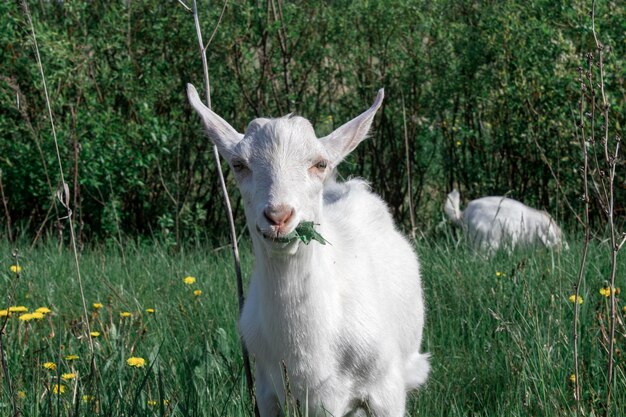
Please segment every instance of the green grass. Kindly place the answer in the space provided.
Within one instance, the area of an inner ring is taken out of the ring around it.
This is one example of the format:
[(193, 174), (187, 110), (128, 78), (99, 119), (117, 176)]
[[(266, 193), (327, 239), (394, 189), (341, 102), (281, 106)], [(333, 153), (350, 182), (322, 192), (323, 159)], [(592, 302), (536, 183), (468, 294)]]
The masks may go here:
[[(71, 253), (51, 243), (36, 248), (20, 247), (21, 276), (10, 273), (12, 247), (0, 242), (0, 308), (6, 308), (10, 294), (12, 306), (23, 305), (32, 311), (44, 305), (53, 311), (42, 320), (20, 321), (17, 313), (8, 319), (4, 343), (14, 393), (26, 396), (15, 400), (24, 416), (251, 416), (236, 329), (237, 299), (229, 251), (194, 248), (175, 253), (158, 244), (127, 244), (123, 258), (116, 248), (99, 247), (85, 250), (79, 258), (92, 331), (101, 332), (95, 339), (95, 368), (91, 368), (89, 343), (81, 316), (82, 303)], [(573, 384), (568, 380), (573, 371), (572, 340), (573, 306), (569, 299), (579, 266), (581, 245), (572, 244), (569, 252), (501, 253), (491, 259), (479, 258), (463, 247), (447, 243), (427, 245), (418, 244), (428, 309), (424, 349), (432, 353), (433, 372), (426, 388), (411, 396), (408, 416), (553, 416), (574, 415)], [(595, 243), (591, 248), (588, 272), (581, 293), (580, 352), (584, 415), (601, 415), (605, 406), (607, 361), (601, 329), (606, 325), (607, 299), (598, 292), (608, 277), (610, 267), (607, 246)], [(626, 350), (623, 324), (618, 328), (613, 416), (620, 416), (626, 406), (626, 370), (621, 351)], [(11, 399), (4, 376), (0, 387), (0, 415), (11, 415)], [(125, 361), (132, 356), (146, 358), (145, 367), (130, 368)], [(252, 261), (249, 248), (242, 249), (244, 273), (248, 274)], [(51, 393), (49, 388), (60, 382), (67, 388), (61, 396)], [(77, 379), (60, 381), (61, 374), (75, 371)], [(42, 368), (43, 362), (56, 362), (56, 372)], [(187, 285), (182, 280), (187, 276), (197, 277), (195, 284)], [(619, 299), (620, 317), (624, 321), (624, 302)], [(73, 353), (80, 357), (70, 362), (64, 357)], [(93, 308), (95, 301), (104, 304), (98, 311)], [(119, 317), (125, 311), (132, 313), (130, 318)], [(621, 260), (619, 272), (626, 266)], [(618, 275), (618, 286), (624, 282)]]

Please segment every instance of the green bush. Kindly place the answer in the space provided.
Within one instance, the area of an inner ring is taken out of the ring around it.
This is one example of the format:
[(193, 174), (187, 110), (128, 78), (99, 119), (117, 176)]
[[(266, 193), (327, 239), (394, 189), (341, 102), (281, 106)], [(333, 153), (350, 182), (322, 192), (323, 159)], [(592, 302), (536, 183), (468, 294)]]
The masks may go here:
[[(587, 3), (543, 0), (487, 2), (437, 0), (433, 2), (406, 1), (308, 2), (230, 2), (208, 50), (213, 108), (241, 131), (251, 118), (297, 112), (312, 120), (321, 136), (367, 108), (379, 87), (386, 87), (386, 100), (371, 137), (341, 169), (342, 176), (363, 175), (390, 205), (395, 217), (408, 228), (409, 198), (414, 202), (419, 227), (429, 234), (442, 219), (441, 208), (446, 192), (456, 186), (467, 199), (490, 194), (505, 194), (551, 212), (570, 223), (574, 216), (564, 201), (581, 211), (581, 151), (575, 128), (579, 92), (577, 67), (584, 65), (584, 53), (594, 50)], [(84, 238), (114, 238), (119, 234), (166, 237), (172, 241), (222, 238), (226, 229), (211, 147), (185, 100), (185, 83), (202, 84), (201, 66), (192, 16), (177, 1), (150, 1), (138, 2), (29, 2), (55, 117), (65, 177), (72, 191), (71, 206)], [(52, 197), (61, 181), (29, 25), (22, 7), (7, 1), (0, 5), (0, 167), (10, 215), (16, 233), (33, 234), (41, 227), (50, 234), (58, 230), (56, 219), (67, 214)], [(614, 3), (598, 4), (597, 28), (608, 49), (606, 86), (612, 106), (612, 126), (624, 124), (624, 56), (623, 27), (626, 11)], [(211, 35), (221, 12), (221, 4), (199, 2), (205, 40)], [(405, 116), (414, 194), (408, 195), (403, 112)], [(624, 172), (618, 171), (618, 202), (626, 201)], [(236, 217), (241, 220), (242, 208), (235, 194)], [(596, 222), (604, 217), (597, 207), (592, 214)]]

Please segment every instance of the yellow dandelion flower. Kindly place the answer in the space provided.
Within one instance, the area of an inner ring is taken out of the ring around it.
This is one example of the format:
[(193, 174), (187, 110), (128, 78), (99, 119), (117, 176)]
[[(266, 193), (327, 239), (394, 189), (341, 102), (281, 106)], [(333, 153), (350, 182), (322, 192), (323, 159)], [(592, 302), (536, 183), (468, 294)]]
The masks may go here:
[(61, 376), (62, 379), (66, 381), (68, 381), (76, 378), (76, 373), (63, 373)]
[(0, 317), (5, 317), (10, 316), (10, 312), (6, 309), (2, 309), (1, 311), (0, 309)]
[(19, 316), (19, 320), (27, 322), (33, 319), (33, 314), (29, 313), (26, 313)]
[(578, 304), (582, 304), (583, 303), (583, 299), (581, 295), (577, 296), (574, 294), (569, 297), (569, 301), (572, 303), (574, 303), (578, 302)]
[(575, 383), (576, 381), (576, 376), (575, 374), (571, 374), (569, 377), (570, 382)]
[(504, 277), (506, 274), (500, 271), (496, 271), (496, 274), (495, 272), (496, 277)]
[(98, 310), (102, 308), (104, 304), (97, 302), (93, 303), (92, 305), (94, 309), (94, 310)]
[(70, 354), (66, 356), (65, 355), (65, 359), (68, 361), (71, 361), (79, 359), (79, 356), (75, 354)]
[(193, 293), (195, 297), (196, 295), (196, 297), (201, 295), (202, 293), (202, 291), (200, 290), (194, 290)]
[(188, 276), (184, 278), (183, 281), (185, 284), (190, 285), (194, 284), (196, 282), (196, 278), (192, 276)]
[(91, 402), (96, 398), (92, 395), (83, 395), (82, 397), (82, 401), (85, 403), (87, 403)]
[(17, 394), (17, 398), (20, 399), (25, 399), (26, 397), (26, 392), (24, 391), (18, 391)]
[(10, 267), (10, 271), (17, 274), (21, 273), (22, 269), (23, 268), (19, 265), (11, 265)]
[(147, 406), (155, 406), (157, 405), (157, 401), (155, 400), (148, 400), (147, 404), (149, 405)]
[(623, 313), (626, 314), (626, 307), (625, 305), (622, 309)]
[(45, 314), (47, 314), (51, 312), (51, 310), (49, 308), (45, 307), (40, 307), (35, 310), (36, 313)]
[(132, 317), (132, 314), (129, 312), (125, 311), (120, 313), (120, 317), (125, 318)]
[(458, 141), (457, 139), (456, 144), (457, 147), (461, 146), (462, 143), (459, 139)]
[(42, 364), (43, 368), (53, 371), (56, 370), (56, 364), (53, 362), (46, 362)]
[(100, 332), (96, 331), (92, 331), (91, 333), (90, 331), (90, 336), (94, 338), (98, 337), (100, 336)]
[(144, 358), (138, 357), (131, 357), (127, 359), (127, 365), (132, 367), (136, 367), (139, 368), (144, 367), (146, 362)]
[[(610, 297), (611, 293), (611, 289), (608, 287), (604, 287), (599, 290), (599, 292), (600, 294), (606, 297)], [(613, 288), (613, 294), (616, 294), (616, 288)]]
[(52, 388), (52, 390), (53, 394), (58, 395), (62, 394), (65, 392), (66, 388), (64, 385), (60, 384), (55, 384)]
[(146, 312), (149, 314), (153, 314), (155, 313), (155, 309), (153, 308), (149, 308), (145, 310), (147, 311)]
[(44, 315), (40, 313), (35, 312), (33, 313), (26, 313), (19, 316), (19, 320), (24, 321), (29, 321), (34, 319), (36, 320), (40, 320), (44, 318)]
[(8, 308), (9, 312), (13, 313), (28, 312), (28, 308), (24, 306), (12, 306)]

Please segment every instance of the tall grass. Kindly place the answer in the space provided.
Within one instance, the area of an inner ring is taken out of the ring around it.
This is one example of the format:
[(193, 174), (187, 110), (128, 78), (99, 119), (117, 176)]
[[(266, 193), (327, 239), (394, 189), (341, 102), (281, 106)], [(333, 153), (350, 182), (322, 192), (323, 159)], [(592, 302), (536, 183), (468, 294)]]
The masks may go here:
[[(20, 251), (22, 270), (12, 306), (24, 305), (31, 311), (44, 305), (52, 310), (43, 320), (21, 321), (17, 312), (9, 316), (5, 338), (9, 371), (23, 416), (248, 416), (253, 413), (247, 395), (236, 329), (237, 297), (229, 251), (192, 248), (173, 253), (158, 243), (126, 243), (124, 264), (116, 246), (85, 249), (80, 258), (92, 330), (101, 333), (95, 340), (97, 374), (90, 373), (88, 343), (81, 336), (81, 301), (74, 276), (71, 255), (52, 243)], [(581, 245), (573, 244), (570, 250), (558, 254), (550, 251), (501, 253), (491, 259), (480, 258), (463, 247), (443, 241), (439, 244), (418, 244), (428, 307), (424, 349), (432, 353), (433, 374), (426, 387), (411, 397), (409, 416), (559, 416), (575, 414), (574, 385), (570, 379), (574, 371), (571, 337), (573, 281), (578, 270)], [(579, 360), (582, 398), (585, 408), (601, 415), (605, 402), (608, 298), (600, 294), (611, 267), (603, 258), (604, 244), (595, 242), (590, 246), (586, 286), (581, 287)], [(13, 260), (9, 243), (0, 243), (0, 295), (5, 301), (16, 276), (10, 270)], [(626, 347), (624, 324), (617, 327), (615, 375), (617, 388), (626, 386), (625, 367), (622, 352)], [(612, 406), (614, 416), (626, 408), (626, 390), (616, 389)], [(10, 415), (10, 397), (3, 380), (0, 395), (0, 415)], [(252, 253), (244, 246), (242, 255), (244, 274), (249, 275)], [(146, 358), (145, 366), (138, 368), (127, 365), (128, 357)], [(619, 317), (623, 324), (625, 304), (618, 294)], [(66, 388), (63, 394), (55, 394), (51, 391), (58, 382)], [(60, 378), (65, 373), (76, 373), (76, 378), (66, 381)], [(182, 282), (187, 275), (197, 278), (193, 285)], [(44, 369), (44, 362), (55, 362), (56, 370)], [(120, 317), (121, 312), (131, 312), (132, 317)], [(79, 355), (77, 360), (66, 359), (69, 354)], [(96, 311), (92, 303), (104, 304)]]

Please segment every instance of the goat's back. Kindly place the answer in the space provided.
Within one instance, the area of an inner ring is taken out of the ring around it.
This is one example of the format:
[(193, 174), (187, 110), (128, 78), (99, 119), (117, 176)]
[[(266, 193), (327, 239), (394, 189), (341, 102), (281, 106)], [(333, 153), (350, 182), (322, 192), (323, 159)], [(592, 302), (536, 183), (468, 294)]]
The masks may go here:
[(552, 240), (560, 241), (560, 231), (549, 215), (545, 212), (531, 208), (518, 201), (505, 197), (493, 196), (478, 199), (471, 201), (463, 212), (463, 221), (468, 230), (470, 239), (474, 245), (490, 249), (498, 249), (503, 243), (510, 244), (512, 248), (519, 244), (528, 245), (543, 243), (550, 247)]

